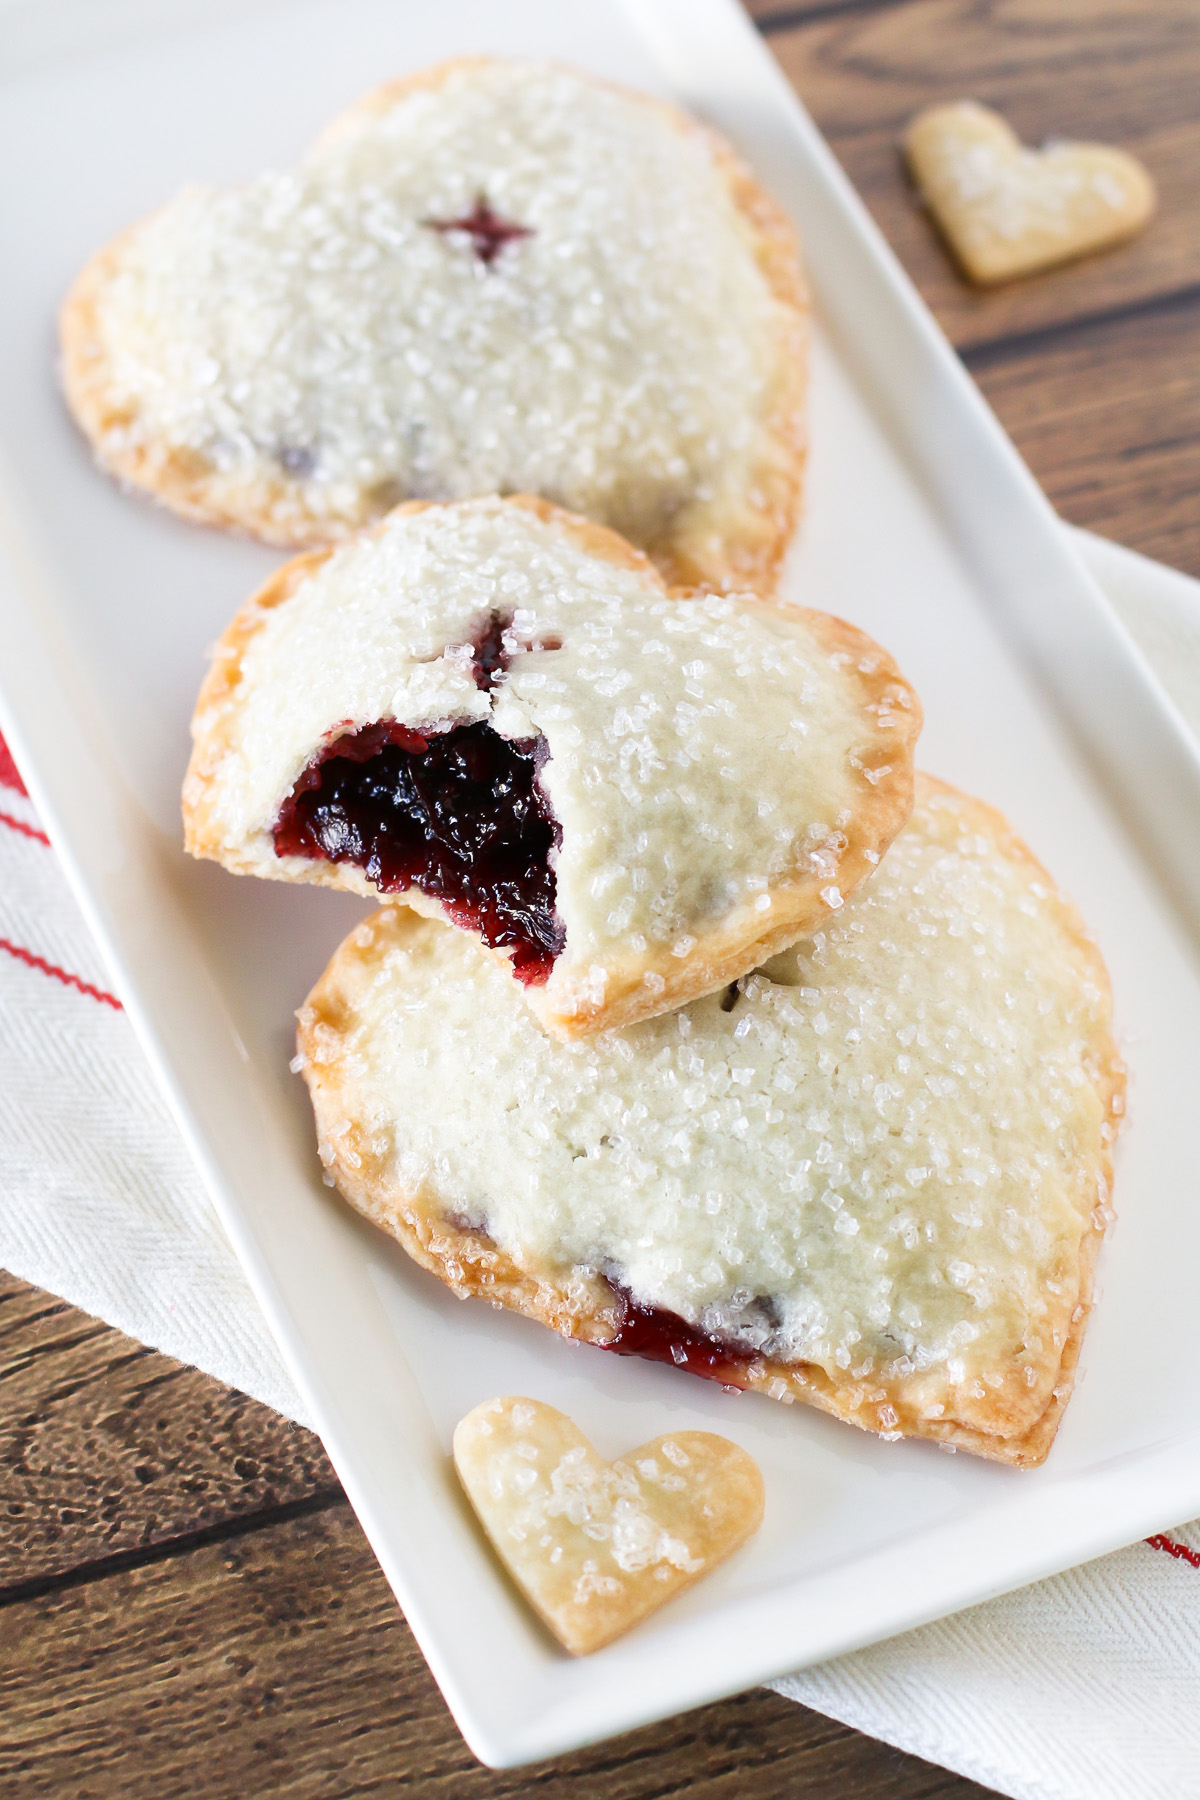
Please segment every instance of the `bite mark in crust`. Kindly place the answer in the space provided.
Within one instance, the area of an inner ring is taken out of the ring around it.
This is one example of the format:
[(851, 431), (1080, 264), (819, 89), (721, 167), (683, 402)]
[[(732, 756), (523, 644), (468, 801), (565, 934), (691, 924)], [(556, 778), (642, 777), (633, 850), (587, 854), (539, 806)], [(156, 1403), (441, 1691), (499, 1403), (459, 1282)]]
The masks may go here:
[(539, 985), (547, 981), (565, 945), (565, 929), (555, 907), (554, 856), (562, 838), (538, 778), (544, 739), (506, 740), (482, 719), (424, 733), (387, 722), (342, 735), (315, 756), (285, 801), (272, 834), (280, 858), (303, 857), (361, 869), (385, 896), (415, 888), (438, 901), (453, 922), (478, 933), (486, 944), (509, 955), (512, 972), (522, 983)]
[[(197, 702), (183, 804), (186, 848), (236, 872), (380, 893), (357, 862), (279, 854), (278, 820), (315, 758), (377, 722), (426, 732), (486, 719), (511, 740), (542, 739), (537, 781), (560, 839), (552, 857), (564, 944), (543, 984), (525, 994), (547, 1030), (576, 1037), (657, 1014), (731, 982), (835, 912), (881, 857), (912, 806), (912, 750), (921, 722), (920, 705), (889, 656), (860, 630), (830, 615), (738, 597), (717, 598), (666, 588), (651, 561), (611, 532), (529, 496), (454, 504), (408, 503), (346, 551), (311, 553), (277, 571), (222, 635)], [(479, 602), (455, 599), (425, 625), (414, 625), (417, 606), (440, 606), (439, 569), (474, 596), (476, 566), (507, 588), (536, 656), (518, 656), (481, 690), (469, 644)], [(288, 682), (304, 690), (319, 677), (331, 685), (277, 776), (266, 771), (289, 711)], [(383, 893), (429, 916), (460, 918), (426, 883)], [(355, 654), (344, 674), (314, 672), (348, 634)], [(403, 717), (387, 698), (396, 686), (421, 695)], [(420, 630), (429, 638), (416, 662), (404, 636)], [(284, 675), (280, 658), (292, 639), (300, 645)]]
[[(944, 1443), (1021, 1468), (1044, 1461), (1069, 1398), (1091, 1302), (1095, 1259), (1110, 1211), (1113, 1143), (1123, 1110), (1124, 1072), (1112, 1039), (1107, 972), (1077, 914), (998, 813), (923, 777), (917, 827), (930, 833), (925, 863), (970, 900), (971, 861), (980, 860), (980, 895), (1001, 894), (988, 929), (999, 962), (977, 964), (981, 996), (997, 996), (1011, 966), (1018, 1038), (1027, 1048), (1018, 1080), (1003, 1078), (1011, 1059), (1007, 1040), (993, 1035), (1007, 1013), (979, 1001), (974, 1055), (985, 1059), (986, 1114), (969, 1098), (960, 1113), (952, 1092), (956, 1011), (941, 1011), (976, 973), (975, 963), (930, 963), (912, 1019), (941, 1034), (912, 1078), (895, 1068), (904, 1094), (884, 1104), (883, 1121), (933, 1092), (928, 1129), (896, 1163), (887, 1130), (865, 1164), (881, 1174), (949, 1141), (952, 1167), (979, 1174), (920, 1209), (871, 1205), (871, 1183), (844, 1173), (845, 1215), (855, 1221), (833, 1284), (855, 1316), (855, 1283), (883, 1249), (900, 1279), (905, 1266), (897, 1235), (912, 1231), (917, 1260), (893, 1296), (876, 1352), (861, 1359), (785, 1357), (734, 1335), (717, 1336), (731, 1356), (711, 1371), (716, 1379), (786, 1401), (799, 1399), (866, 1430)], [(566, 1266), (496, 1241), (496, 1193), (464, 1194), (457, 1209), (444, 1199), (446, 1175), (425, 1174), (424, 1152), (410, 1130), (388, 1117), (386, 1059), (405, 1055), (398, 1029), (381, 1039), (375, 984), (385, 967), (413, 969), (413, 1004), (438, 966), (443, 1036), (459, 1029), (455, 986), (468, 971), (434, 928), (385, 910), (344, 943), (300, 1014), (299, 1040), (325, 1162), (345, 1197), (462, 1297), (477, 1296), (523, 1313), (569, 1338), (618, 1350), (629, 1302), (596, 1257)], [(766, 1022), (793, 1004), (757, 974), (730, 1016), (714, 996), (690, 1009), (692, 1043), (720, 1044), (740, 1012)], [(956, 1351), (935, 1352), (932, 1322), (916, 1327), (908, 1351), (895, 1339), (903, 1320), (930, 1304), (940, 1268)], [(854, 1003), (891, 1031), (908, 1034), (901, 997), (861, 987)], [(754, 1133), (741, 1149), (742, 1183), (758, 1181), (758, 1165), (795, 1126), (777, 1124)], [(544, 1208), (572, 1177), (570, 1157), (558, 1168), (559, 1114), (549, 1112)], [(630, 1033), (634, 1088), (654, 1117), (653, 1058)], [(839, 964), (848, 936), (841, 947), (798, 958), (791, 974), (811, 980)], [(834, 995), (817, 989), (802, 1016), (836, 1024)], [(643, 1209), (657, 1190), (659, 1148), (643, 1155)], [(1012, 1165), (987, 1172), (987, 1132), (996, 1128)], [(657, 1056), (667, 1054), (669, 1020), (638, 1027)], [(722, 1141), (716, 1119), (711, 1134), (690, 1149), (681, 1169), (702, 1170), (704, 1145)], [(922, 1216), (942, 1243), (922, 1272)], [(973, 1323), (995, 1337), (975, 1354), (961, 1327)], [(820, 1231), (804, 1239), (811, 1259), (839, 1241)], [(1021, 963), (1031, 944), (1042, 948), (1023, 997)], [(515, 1150), (500, 1136), (491, 1145), (498, 1166), (508, 1166)], [(842, 1156), (836, 1117), (822, 1124), (823, 1140)], [(870, 884), (837, 925), (843, 932), (861, 909), (872, 893)], [(800, 1078), (803, 1105), (820, 1104), (820, 1092)], [(596, 1091), (602, 1095), (614, 1077), (608, 1057)], [(1020, 910), (1004, 894), (1036, 908), (1036, 925)], [(580, 1136), (581, 1154), (610, 1155)], [(467, 1179), (455, 1152), (450, 1181)], [(566, 1137), (589, 1131), (581, 1113)], [(752, 1259), (756, 1245), (741, 1238), (742, 1260)], [(840, 1048), (851, 1075), (857, 1049)], [(770, 1229), (788, 1236), (787, 1212)], [(819, 1192), (806, 1190), (810, 1209), (822, 1206)], [(488, 1042), (480, 1041), (480, 1069), (487, 1069)], [(1026, 1113), (1021, 1113), (1023, 1083), (1032, 1090)], [(1050, 998), (1051, 1015), (1036, 1011), (1042, 997)], [(796, 1166), (791, 1148), (779, 1168)], [(899, 971), (910, 953), (898, 944)], [(785, 1088), (775, 1107), (792, 1105)]]
[[(404, 473), (404, 455), (382, 456), (365, 486), (320, 477), (329, 446), (299, 442), (305, 432), (288, 428), (297, 441), (234, 456), (236, 407), (229, 412), (230, 432), (206, 449), (203, 432), (159, 425), (134, 373), (138, 356), (154, 367), (148, 395), (162, 380), (151, 347), (132, 351), (120, 334), (122, 319), (140, 317), (133, 302), (114, 313), (114, 298), (142, 267), (146, 244), (170, 224), (177, 201), (119, 235), (92, 258), (74, 282), (61, 310), (62, 377), (68, 403), (103, 468), (187, 517), (295, 549), (338, 542), (409, 496), (455, 498), (492, 489), (539, 489), (637, 538), (673, 584), (771, 593), (798, 516), (806, 448), (806, 295), (793, 226), (727, 144), (673, 106), (537, 64), (527, 78), (567, 81), (627, 106), (631, 120), (652, 118), (667, 130), (664, 141), (704, 150), (728, 216), (719, 226), (730, 236), (723, 262), (746, 259), (744, 341), (756, 343), (758, 397), (710, 471), (697, 466), (690, 488), (662, 480), (662, 499), (642, 517), (630, 496), (651, 491), (648, 474), (606, 472), (602, 430), (597, 437), (598, 484), (515, 453), (510, 465), (487, 467), (466, 486), (449, 472), (468, 464), (462, 446)], [(459, 58), (375, 90), (332, 122), (310, 152), (309, 164), (354, 155), (356, 144), (415, 96), (421, 104), (472, 83), (503, 79), (505, 66), (487, 58)], [(501, 395), (501, 415), (522, 414), (548, 395), (553, 359), (529, 391)], [(671, 432), (670, 408), (686, 412), (686, 400), (668, 394), (641, 436)], [(498, 349), (489, 362), (460, 370), (460, 389), (477, 389), (505, 360)], [(692, 361), (730, 379), (726, 345)], [(627, 408), (639, 382), (604, 403), (610, 423)], [(605, 305), (611, 314), (622, 290), (618, 279)], [(421, 406), (410, 395), (403, 406), (415, 417)], [(427, 360), (431, 349), (421, 341), (412, 353)], [(525, 315), (540, 308), (535, 295), (525, 303)], [(148, 316), (162, 320), (161, 295)], [(409, 225), (425, 223), (419, 205)], [(736, 480), (721, 472), (745, 465)]]

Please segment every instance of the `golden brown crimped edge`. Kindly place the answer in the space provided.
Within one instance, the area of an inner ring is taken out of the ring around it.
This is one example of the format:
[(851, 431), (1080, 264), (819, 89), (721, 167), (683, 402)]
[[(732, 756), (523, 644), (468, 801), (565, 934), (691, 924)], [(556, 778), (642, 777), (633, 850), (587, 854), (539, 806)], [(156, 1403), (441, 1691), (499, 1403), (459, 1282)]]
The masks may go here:
[[(571, 989), (566, 975), (522, 992), (545, 1029), (562, 1038), (578, 1038), (657, 1015), (730, 983), (815, 928), (830, 912), (821, 895), (831, 878), (800, 871), (768, 890), (773, 905), (765, 916), (746, 904), (705, 935), (686, 958), (676, 958), (664, 946), (610, 967), (603, 1002)], [(835, 881), (845, 899), (873, 869), (911, 813), (913, 788), (912, 750), (922, 722), (921, 705), (887, 653), (859, 629), (829, 614), (755, 601), (776, 620), (789, 616), (812, 631), (857, 679), (865, 731), (861, 759), (852, 772), (857, 790)], [(292, 857), (264, 862), (228, 847), (212, 815), (210, 781), (231, 748), (234, 701), (248, 647), (272, 609), (284, 603), (334, 551), (330, 549), (304, 554), (281, 567), (243, 607), (218, 642), (192, 718), (194, 745), (183, 787), (185, 846), (192, 855), (216, 860), (234, 873), (333, 886), (380, 899), (374, 884), (356, 866)], [(684, 599), (696, 590), (667, 589), (653, 563), (616, 533), (534, 496), (511, 496), (499, 504), (522, 508), (570, 533), (589, 556), (638, 573), (672, 597)], [(438, 901), (413, 888), (385, 898), (433, 918), (448, 917)], [(443, 506), (470, 508), (476, 502), (405, 502), (389, 518)], [(648, 973), (662, 985), (647, 987)]]
[[(771, 406), (761, 424), (764, 445), (735, 518), (703, 528), (685, 507), (682, 527), (645, 547), (671, 584), (771, 594), (798, 517), (806, 456), (807, 295), (795, 232), (790, 221), (724, 139), (671, 104), (607, 83), (598, 83), (660, 113), (677, 131), (706, 139), (776, 307), (778, 344)], [(350, 538), (358, 527), (350, 522), (317, 519), (303, 509), (300, 483), (262, 480), (230, 486), (197, 452), (129, 441), (129, 429), (137, 416), (113, 395), (98, 316), (99, 295), (120, 269), (124, 252), (149, 219), (127, 228), (89, 259), (67, 293), (59, 317), (62, 379), (68, 406), (103, 469), (193, 521), (242, 532), (284, 549), (322, 548)], [(377, 87), (332, 120), (312, 146), (319, 150), (353, 129), (362, 118), (386, 111), (411, 91), (439, 88), (452, 74), (496, 61), (486, 56), (462, 56)]]
[[(423, 929), (415, 920), (387, 907), (363, 923), (340, 947), (299, 1013), (298, 1040), (316, 1119), (321, 1155), (343, 1195), (364, 1215), (397, 1239), (413, 1260), (445, 1282), (461, 1298), (478, 1297), (523, 1314), (569, 1338), (601, 1346), (617, 1335), (622, 1304), (603, 1277), (591, 1270), (547, 1271), (526, 1270), (483, 1233), (446, 1216), (428, 1192), (399, 1193), (354, 1122), (354, 1102), (337, 1060), (337, 1044), (354, 1018), (354, 971), (373, 962), (379, 940)], [(1017, 1374), (983, 1404), (968, 1403), (973, 1419), (922, 1416), (930, 1395), (929, 1378), (833, 1376), (817, 1366), (757, 1359), (744, 1370), (744, 1386), (777, 1399), (803, 1401), (861, 1429), (935, 1441), (1016, 1467), (1033, 1468), (1045, 1461), (1070, 1394), (1093, 1296), (1094, 1269), (1112, 1189), (1112, 1146), (1124, 1107), (1125, 1073), (1105, 1015), (1091, 1045), (1103, 1118), (1094, 1165), (1095, 1205), (1081, 1219), (1076, 1288), (1059, 1309), (1063, 1341), (1059, 1359), (1042, 1370), (1043, 1409), (1032, 1419), (1019, 1417), (1018, 1402), (1027, 1400)], [(923, 795), (952, 797), (966, 826), (991, 835), (1006, 856), (1025, 864), (1041, 883), (1090, 979), (1108, 997), (1111, 988), (1103, 959), (1075, 909), (997, 811), (924, 774), (919, 779)]]

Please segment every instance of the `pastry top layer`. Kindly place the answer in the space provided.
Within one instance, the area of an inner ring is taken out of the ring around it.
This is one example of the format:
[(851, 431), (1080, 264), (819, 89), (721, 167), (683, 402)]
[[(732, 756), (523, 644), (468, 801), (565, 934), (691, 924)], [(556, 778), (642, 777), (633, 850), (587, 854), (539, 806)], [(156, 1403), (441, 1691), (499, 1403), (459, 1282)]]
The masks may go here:
[(745, 980), (730, 1011), (713, 995), (678, 1012), (579, 1044), (559, 1045), (538, 1031), (493, 963), (460, 935), (394, 911), (375, 916), (343, 945), (301, 1019), (324, 1159), (353, 1176), (376, 1217), (411, 1202), (484, 1231), (521, 1269), (552, 1282), (598, 1270), (633, 1295), (776, 1363), (814, 1364), (836, 1384), (875, 1378), (906, 1418), (1021, 1434), (1051, 1405), (1063, 1352), (1089, 1301), (1090, 1239), (1103, 1227), (1123, 1078), (1111, 1035), (1108, 977), (1076, 914), (994, 811), (923, 777), (914, 814), (877, 872), (820, 932)]
[[(277, 855), (271, 833), (282, 804), (311, 758), (342, 733), (385, 718), (423, 729), (486, 719), (503, 738), (544, 740), (548, 754), (538, 778), (562, 833), (555, 861), (558, 913), (567, 935), (548, 987), (550, 1009), (583, 1017), (628, 987), (648, 1012), (671, 1006), (686, 968), (695, 994), (730, 978), (722, 958), (741, 955), (732, 975), (754, 966), (756, 943), (778, 949), (841, 904), (907, 816), (919, 707), (885, 653), (862, 634), (827, 615), (777, 608), (750, 598), (669, 594), (651, 564), (611, 534), (536, 502), (492, 500), (400, 509), (374, 533), (321, 559), (304, 559), (239, 616), (219, 646), (194, 719), (196, 747), (184, 794), (189, 848), (243, 872), (297, 879), (330, 879), (371, 892), (359, 870)], [(494, 609), (511, 616), (509, 668), (488, 691), (472, 675), (470, 639)]]
[[(204, 465), (209, 511), (259, 511), (241, 521), (286, 544), (327, 543), (407, 497), (456, 498), (491, 492), (535, 491), (607, 524), (673, 563), (675, 577), (738, 585), (771, 573), (793, 518), (803, 435), (803, 294), (791, 229), (722, 143), (682, 114), (554, 65), (467, 59), (379, 90), (335, 122), (298, 166), (229, 190), (190, 188), (103, 253), (85, 314), (67, 308), (68, 393), (120, 473), (166, 485), (189, 457)], [(80, 335), (103, 370), (104, 398), (92, 396)], [(484, 218), (482, 234), (452, 226)]]

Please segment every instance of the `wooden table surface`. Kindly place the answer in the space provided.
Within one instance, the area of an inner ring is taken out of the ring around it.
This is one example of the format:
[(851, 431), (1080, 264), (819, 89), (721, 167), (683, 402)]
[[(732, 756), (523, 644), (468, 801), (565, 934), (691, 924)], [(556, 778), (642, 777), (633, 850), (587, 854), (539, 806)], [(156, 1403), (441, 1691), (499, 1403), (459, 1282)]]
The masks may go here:
[[(319, 1800), (378, 1794), (480, 1800), (537, 1792), (548, 1800), (765, 1799), (803, 1794), (814, 1800), (963, 1800), (984, 1790), (758, 1690), (571, 1757), (507, 1775), (482, 1770), (463, 1747), (316, 1439), (239, 1394), (132, 1343), (45, 1294), (0, 1276), (0, 1792), (13, 1799), (240, 1800), (247, 1792)], [(1200, 11), (1197, 0), (817, 0), (785, 9), (757, 0), (758, 23), (906, 266), (1056, 504), (1066, 516), (1200, 575)], [(1000, 106), (1025, 139), (1096, 136), (1137, 150), (1159, 181), (1161, 214), (1134, 245), (992, 294), (973, 294), (953, 273), (900, 173), (895, 144), (906, 118), (922, 103), (965, 95)]]

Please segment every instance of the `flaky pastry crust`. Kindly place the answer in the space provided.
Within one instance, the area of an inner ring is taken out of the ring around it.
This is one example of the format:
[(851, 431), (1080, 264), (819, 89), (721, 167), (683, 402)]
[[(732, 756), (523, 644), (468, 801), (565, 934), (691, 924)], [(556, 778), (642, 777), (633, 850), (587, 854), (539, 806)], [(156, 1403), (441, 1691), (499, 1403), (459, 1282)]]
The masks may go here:
[[(706, 141), (775, 306), (776, 354), (770, 408), (759, 424), (760, 450), (735, 513), (697, 517), (695, 507), (645, 547), (672, 585), (772, 594), (800, 511), (807, 446), (807, 293), (793, 224), (724, 140), (671, 104), (602, 82), (657, 113), (679, 133)], [(371, 520), (372, 510), (355, 522), (314, 516), (303, 505), (301, 484), (283, 477), (232, 483), (199, 453), (160, 442), (144, 442), (135, 430), (136, 415), (116, 388), (99, 315), (100, 300), (149, 218), (119, 234), (91, 258), (74, 281), (60, 309), (61, 374), (67, 403), (103, 470), (193, 521), (247, 534), (283, 549), (310, 549), (341, 542)], [(436, 90), (460, 70), (486, 67), (495, 59), (472, 56), (450, 59), (429, 69), (379, 86), (331, 120), (312, 147), (319, 150), (417, 90)], [(372, 512), (377, 517), (402, 497), (392, 486), (378, 496)]]
[[(394, 1237), (417, 1263), (437, 1276), (460, 1298), (481, 1298), (535, 1320), (567, 1338), (603, 1347), (620, 1332), (625, 1304), (600, 1272), (579, 1266), (568, 1270), (524, 1266), (466, 1218), (449, 1216), (434, 1194), (419, 1186), (403, 1192), (356, 1120), (355, 1082), (342, 1051), (383, 949), (424, 928), (387, 908), (363, 923), (341, 946), (299, 1013), (298, 1041), (317, 1124), (320, 1155), (341, 1193), (366, 1217)], [(987, 1382), (953, 1381), (942, 1373), (859, 1377), (813, 1365), (757, 1357), (724, 1379), (783, 1402), (802, 1401), (854, 1426), (886, 1436), (928, 1439), (1021, 1469), (1045, 1462), (1070, 1395), (1093, 1297), (1095, 1261), (1110, 1213), (1113, 1145), (1124, 1109), (1125, 1075), (1106, 1011), (1099, 1016), (1087, 1049), (1103, 1123), (1081, 1185), (1096, 1198), (1081, 1218), (1074, 1266), (1055, 1268), (1055, 1293), (1047, 1297), (1054, 1355), (1043, 1357), (1034, 1387), (1018, 1367)], [(920, 776), (921, 794), (953, 796), (956, 826), (991, 836), (1007, 858), (1026, 867), (1045, 888), (1049, 904), (1090, 982), (1106, 998), (1111, 990), (1102, 957), (1076, 910), (998, 812), (931, 777)], [(929, 1401), (939, 1397), (945, 1401), (942, 1416), (930, 1417)]]
[[(549, 1032), (565, 1038), (582, 1037), (666, 1012), (734, 981), (810, 931), (828, 914), (827, 876), (799, 869), (767, 890), (772, 905), (764, 912), (744, 903), (699, 937), (684, 959), (655, 944), (607, 967), (603, 998), (552, 977), (543, 987), (526, 987), (523, 996)], [(194, 745), (181, 795), (186, 849), (194, 856), (218, 861), (233, 873), (329, 886), (404, 905), (428, 917), (450, 919), (440, 902), (415, 887), (383, 896), (362, 870), (351, 864), (295, 857), (254, 857), (229, 848), (213, 813), (213, 776), (232, 749), (236, 696), (247, 652), (266, 618), (333, 554), (333, 547), (294, 559), (278, 569), (240, 611), (218, 641), (191, 721)], [(832, 615), (791, 606), (783, 610), (812, 633), (855, 683), (863, 724), (862, 752), (851, 772), (855, 795), (836, 874), (839, 892), (844, 899), (869, 875), (912, 811), (913, 749), (923, 721), (920, 703), (890, 657), (864, 631)], [(653, 562), (614, 532), (533, 496), (511, 496), (504, 501), (566, 530), (589, 556), (639, 573), (673, 598), (685, 599), (699, 590), (667, 589)], [(417, 514), (444, 503), (407, 501), (390, 516)], [(756, 602), (777, 618), (777, 604)]]

